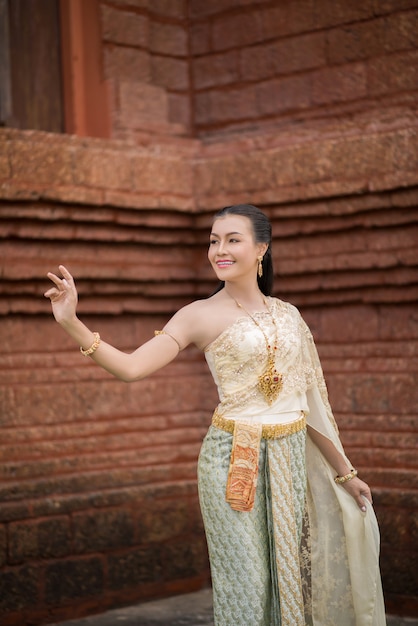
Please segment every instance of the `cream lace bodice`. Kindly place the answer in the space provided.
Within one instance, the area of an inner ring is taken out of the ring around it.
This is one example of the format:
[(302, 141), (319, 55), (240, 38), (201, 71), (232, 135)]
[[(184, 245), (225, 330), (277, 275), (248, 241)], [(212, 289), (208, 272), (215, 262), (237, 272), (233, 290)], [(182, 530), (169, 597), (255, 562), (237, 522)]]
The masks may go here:
[(309, 349), (309, 342), (313, 338), (295, 306), (269, 296), (267, 302), (275, 322), (268, 311), (256, 312), (254, 317), (263, 329), (270, 342), (274, 346), (277, 327), (277, 346), (275, 363), (277, 370), (283, 377), (283, 387), (276, 402), (270, 407), (258, 387), (258, 378), (265, 368), (267, 361), (266, 343), (263, 333), (251, 317), (246, 314), (240, 317), (216, 338), (205, 350), (205, 357), (217, 387), (220, 401), (218, 411), (223, 415), (233, 418), (243, 417), (247, 419), (252, 417), (300, 411), (308, 412), (306, 397), (306, 390), (317, 381), (316, 365), (313, 361)]

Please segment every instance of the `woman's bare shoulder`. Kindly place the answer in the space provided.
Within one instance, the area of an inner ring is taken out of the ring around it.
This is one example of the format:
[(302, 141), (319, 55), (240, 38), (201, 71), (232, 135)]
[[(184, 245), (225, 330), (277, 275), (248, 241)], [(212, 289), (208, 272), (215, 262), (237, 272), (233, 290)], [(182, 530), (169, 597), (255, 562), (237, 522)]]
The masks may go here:
[(194, 301), (181, 308), (171, 319), (166, 326), (165, 329), (176, 337), (182, 346), (192, 343), (201, 348), (206, 345), (218, 331), (219, 322), (222, 318), (222, 311), (225, 305), (224, 298), (216, 295), (203, 299)]

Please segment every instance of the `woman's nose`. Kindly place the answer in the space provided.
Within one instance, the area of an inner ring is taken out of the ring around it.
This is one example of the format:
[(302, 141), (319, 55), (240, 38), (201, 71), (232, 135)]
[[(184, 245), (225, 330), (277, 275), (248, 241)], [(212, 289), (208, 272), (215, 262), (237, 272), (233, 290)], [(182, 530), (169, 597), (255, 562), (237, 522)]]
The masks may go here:
[(221, 241), (219, 242), (218, 251), (218, 255), (224, 255), (226, 250), (226, 246), (225, 242)]

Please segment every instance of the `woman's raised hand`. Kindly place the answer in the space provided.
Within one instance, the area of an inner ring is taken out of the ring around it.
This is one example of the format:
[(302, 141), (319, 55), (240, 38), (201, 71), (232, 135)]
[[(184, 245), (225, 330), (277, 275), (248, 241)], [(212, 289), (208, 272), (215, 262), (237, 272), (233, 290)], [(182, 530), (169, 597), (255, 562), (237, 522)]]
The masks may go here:
[(73, 277), (67, 269), (63, 265), (59, 265), (59, 269), (62, 275), (62, 279), (50, 271), (47, 275), (48, 277), (55, 285), (43, 294), (51, 300), (53, 315), (58, 323), (64, 323), (75, 319), (78, 299), (78, 296)]

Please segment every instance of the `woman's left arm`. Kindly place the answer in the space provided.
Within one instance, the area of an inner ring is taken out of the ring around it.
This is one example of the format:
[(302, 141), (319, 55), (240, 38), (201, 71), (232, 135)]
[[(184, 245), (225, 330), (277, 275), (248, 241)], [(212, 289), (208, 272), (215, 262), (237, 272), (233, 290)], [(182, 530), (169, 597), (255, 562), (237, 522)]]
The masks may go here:
[[(348, 465), (346, 460), (343, 455), (339, 452), (331, 440), (326, 437), (313, 428), (308, 425), (308, 432), (309, 436), (319, 449), (328, 462), (334, 469), (339, 477), (347, 475), (351, 472), (352, 468)], [(358, 477), (354, 477), (341, 485), (355, 500), (361, 510), (365, 511), (366, 509), (363, 498), (365, 497), (372, 504), (371, 490), (368, 485)]]

